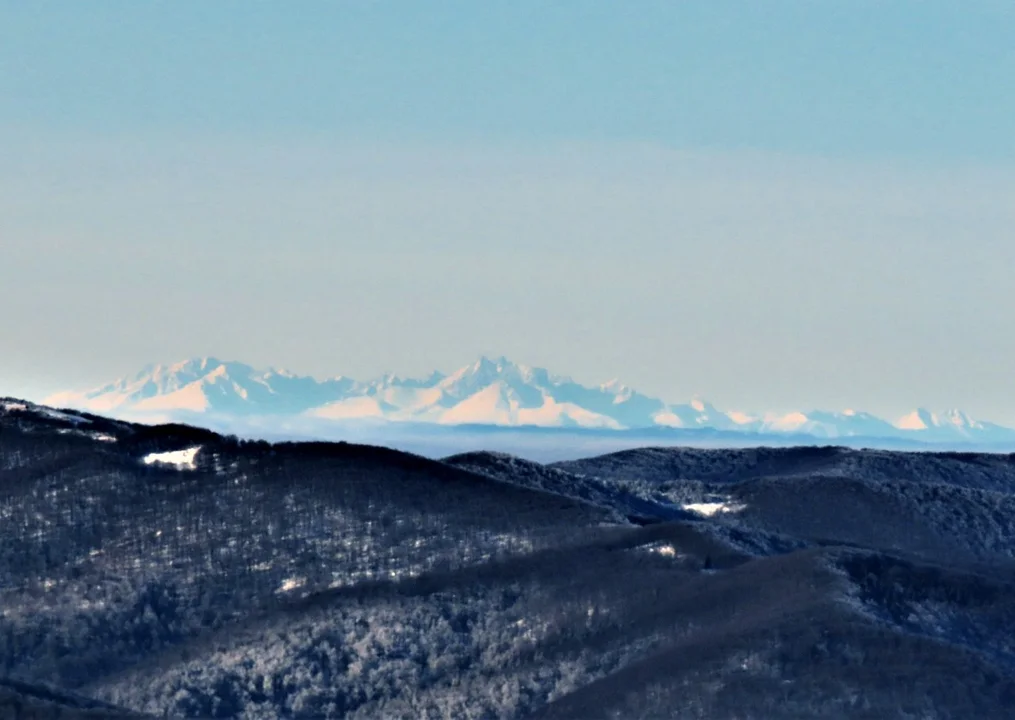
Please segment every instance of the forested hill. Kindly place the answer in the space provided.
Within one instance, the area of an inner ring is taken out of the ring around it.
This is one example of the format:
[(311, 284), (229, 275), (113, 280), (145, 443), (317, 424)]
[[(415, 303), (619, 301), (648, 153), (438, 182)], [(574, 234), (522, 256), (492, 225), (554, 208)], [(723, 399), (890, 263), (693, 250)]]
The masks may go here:
[(382, 448), (343, 444), (246, 442), (185, 426), (146, 427), (0, 399), (0, 715), (14, 717), (376, 718), (661, 717), (1011, 717), (1015, 702), (1015, 462), (1011, 456), (874, 452), (834, 448), (771, 450), (640, 450), (549, 467), (487, 452), (435, 461)]

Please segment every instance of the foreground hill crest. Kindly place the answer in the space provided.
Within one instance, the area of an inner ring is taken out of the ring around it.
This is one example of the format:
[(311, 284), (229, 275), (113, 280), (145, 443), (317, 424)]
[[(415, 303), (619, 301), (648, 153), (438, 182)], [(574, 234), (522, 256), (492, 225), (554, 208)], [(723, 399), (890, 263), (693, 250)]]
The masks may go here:
[(181, 413), (212, 413), (239, 417), (260, 416), (301, 416), (324, 420), (381, 420), (456, 425), (467, 424), (611, 429), (670, 428), (698, 428), (749, 433), (790, 433), (825, 438), (848, 437), (892, 438), (993, 443), (1015, 441), (1015, 430), (975, 419), (958, 409), (937, 413), (920, 408), (894, 422), (857, 410), (774, 413), (752, 413), (721, 410), (699, 397), (685, 403), (671, 403), (641, 393), (616, 379), (591, 387), (541, 368), (516, 363), (504, 357), (483, 357), (447, 375), (437, 371), (424, 378), (403, 378), (389, 373), (365, 382), (342, 376), (319, 379), (273, 368), (258, 369), (244, 363), (204, 357), (167, 365), (149, 365), (134, 375), (88, 391), (59, 393), (45, 400), (50, 405), (135, 417), (149, 414), (168, 420)]
[(0, 397), (0, 473), (3, 477), (0, 570), (0, 718), (205, 718), (321, 720), (328, 718), (690, 718), (1010, 718), (1015, 699), (1015, 493), (1015, 455), (876, 451), (831, 447), (709, 449), (647, 447), (550, 465), (485, 451), (434, 459), (356, 443), (273, 443), (240, 439), (185, 425), (147, 426)]

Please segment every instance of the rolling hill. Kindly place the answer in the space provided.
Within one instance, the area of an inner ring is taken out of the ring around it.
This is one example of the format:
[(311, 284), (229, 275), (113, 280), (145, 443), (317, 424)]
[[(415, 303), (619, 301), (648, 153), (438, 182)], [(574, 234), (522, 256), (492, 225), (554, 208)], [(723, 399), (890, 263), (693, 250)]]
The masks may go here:
[(144, 426), (82, 412), (61, 412), (9, 398), (0, 402), (0, 535), (0, 702), (46, 717), (118, 716), (248, 718), (579, 718), (1010, 717), (1015, 697), (1015, 456), (966, 453), (906, 453), (833, 447), (720, 449), (648, 448), (547, 465), (484, 451), (435, 460), (383, 448), (351, 444), (245, 441), (184, 425)]

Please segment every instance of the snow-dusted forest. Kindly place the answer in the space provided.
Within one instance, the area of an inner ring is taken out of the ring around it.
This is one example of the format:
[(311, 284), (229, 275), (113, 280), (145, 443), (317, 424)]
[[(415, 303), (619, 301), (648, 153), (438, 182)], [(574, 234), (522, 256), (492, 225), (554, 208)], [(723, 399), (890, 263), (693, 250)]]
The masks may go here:
[(473, 453), (435, 461), (382, 448), (343, 444), (278, 444), (244, 441), (185, 426), (146, 427), (8, 401), (0, 405), (0, 709), (10, 717), (370, 718), (861, 717), (1010, 717), (1015, 693), (1015, 458), (1004, 455), (904, 453), (826, 448), (723, 450), (647, 449), (546, 466), (495, 453)]

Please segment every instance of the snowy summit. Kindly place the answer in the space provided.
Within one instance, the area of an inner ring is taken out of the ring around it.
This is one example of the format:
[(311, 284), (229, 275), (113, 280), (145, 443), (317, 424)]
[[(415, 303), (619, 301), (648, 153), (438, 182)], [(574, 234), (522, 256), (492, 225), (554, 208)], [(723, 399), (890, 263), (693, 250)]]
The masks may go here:
[(225, 362), (209, 356), (169, 365), (151, 365), (134, 375), (85, 392), (64, 392), (46, 399), (47, 405), (81, 409), (125, 418), (190, 419), (208, 413), (229, 417), (303, 417), (323, 421), (377, 420), (442, 424), (592, 428), (601, 429), (692, 428), (749, 433), (800, 435), (830, 439), (847, 437), (927, 439), (931, 441), (1014, 442), (1015, 430), (975, 419), (956, 409), (937, 414), (921, 408), (895, 422), (853, 409), (754, 413), (720, 409), (698, 396), (685, 403), (671, 403), (641, 393), (616, 379), (591, 387), (541, 368), (516, 363), (504, 357), (483, 357), (446, 375), (437, 371), (423, 378), (403, 378), (389, 373), (365, 382), (338, 375), (324, 380), (275, 369), (261, 370), (240, 362)]

